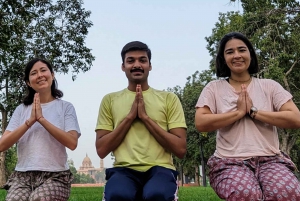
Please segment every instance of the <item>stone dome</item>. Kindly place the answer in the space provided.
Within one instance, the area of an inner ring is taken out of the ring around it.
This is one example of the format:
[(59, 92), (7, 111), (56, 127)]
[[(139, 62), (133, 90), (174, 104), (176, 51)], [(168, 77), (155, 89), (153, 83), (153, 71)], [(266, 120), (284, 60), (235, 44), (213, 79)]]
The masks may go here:
[(89, 158), (87, 154), (86, 153), (86, 157), (84, 159), (83, 158), (82, 167), (87, 168), (94, 168), (92, 165), (91, 159)]

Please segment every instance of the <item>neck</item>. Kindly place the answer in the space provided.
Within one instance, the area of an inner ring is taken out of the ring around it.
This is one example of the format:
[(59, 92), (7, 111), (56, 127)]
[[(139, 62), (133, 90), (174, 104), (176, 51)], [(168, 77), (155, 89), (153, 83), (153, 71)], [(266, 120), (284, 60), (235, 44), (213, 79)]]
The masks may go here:
[(40, 97), (40, 103), (47, 103), (53, 101), (55, 99), (52, 95), (51, 93), (43, 94), (44, 93), (39, 93)]
[(140, 84), (142, 89), (142, 91), (148, 90), (150, 86), (149, 86), (147, 82), (143, 82), (145, 83), (129, 83), (128, 88), (127, 86), (128, 90), (135, 92), (136, 92), (136, 88), (137, 84)]
[(249, 78), (244, 79), (238, 78), (240, 79), (232, 78), (230, 75), (229, 79), (235, 82), (240, 83), (246, 83), (250, 81), (251, 80), (251, 76), (249, 74)]

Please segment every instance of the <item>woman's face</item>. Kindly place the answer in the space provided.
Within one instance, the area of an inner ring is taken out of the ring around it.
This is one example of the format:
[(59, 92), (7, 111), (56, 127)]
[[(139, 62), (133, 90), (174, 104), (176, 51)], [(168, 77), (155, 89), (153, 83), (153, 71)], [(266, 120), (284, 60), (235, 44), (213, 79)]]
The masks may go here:
[(225, 61), (231, 72), (232, 73), (237, 74), (244, 73), (246, 70), (248, 73), (248, 69), (250, 65), (251, 61), (251, 57), (250, 52), (247, 46), (242, 40), (236, 39), (230, 39), (226, 44), (224, 50), (224, 55)]
[(54, 75), (50, 70), (46, 64), (40, 61), (39, 61), (35, 63), (30, 71), (29, 76), (29, 81), (26, 83), (31, 87), (37, 92), (41, 92), (46, 90), (50, 90), (51, 92), (51, 87), (54, 77)]

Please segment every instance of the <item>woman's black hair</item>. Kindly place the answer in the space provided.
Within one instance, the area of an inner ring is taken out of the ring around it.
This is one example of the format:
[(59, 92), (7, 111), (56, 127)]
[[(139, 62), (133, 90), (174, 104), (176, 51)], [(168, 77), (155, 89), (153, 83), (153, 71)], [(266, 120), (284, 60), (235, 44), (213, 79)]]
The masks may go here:
[[(28, 86), (27, 82), (29, 82), (29, 75), (31, 70), (35, 63), (39, 62), (39, 61), (43, 63), (47, 66), (51, 73), (54, 73), (52, 65), (47, 61), (43, 59), (39, 58), (34, 58), (28, 62), (25, 68), (25, 71), (24, 80), (26, 84), (27, 88), (27, 93), (23, 101), (24, 106), (25, 105), (29, 105), (33, 103), (34, 95), (36, 92), (34, 89), (29, 86)], [(61, 90), (57, 89), (57, 84), (58, 86), (56, 79), (54, 78), (52, 82), (51, 89), (51, 95), (56, 98), (60, 98), (63, 97), (63, 93)]]
[(246, 45), (249, 50), (251, 58), (250, 66), (249, 66), (248, 70), (249, 74), (255, 74), (259, 72), (259, 68), (258, 63), (257, 56), (254, 49), (252, 44), (251, 43), (247, 38), (247, 37), (242, 34), (238, 32), (232, 32), (227, 34), (220, 40), (219, 46), (216, 58), (216, 73), (217, 77), (230, 77), (231, 73), (231, 72), (225, 61), (224, 55), (224, 51), (226, 43), (230, 40), (233, 39), (238, 39), (243, 41)]

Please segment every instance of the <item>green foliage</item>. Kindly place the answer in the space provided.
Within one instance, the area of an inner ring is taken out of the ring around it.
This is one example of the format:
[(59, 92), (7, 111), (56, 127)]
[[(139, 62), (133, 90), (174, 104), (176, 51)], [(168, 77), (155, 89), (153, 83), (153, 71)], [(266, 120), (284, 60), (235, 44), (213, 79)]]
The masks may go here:
[[(213, 133), (209, 133), (209, 135), (203, 135), (196, 130), (194, 122), (195, 120), (195, 106), (198, 100), (200, 94), (205, 85), (210, 81), (214, 80), (213, 71), (208, 70), (201, 72), (201, 73), (197, 71), (191, 76), (187, 78), (187, 82), (182, 90), (179, 86), (167, 90), (174, 92), (179, 98), (183, 107), (184, 112), (187, 126), (187, 153), (183, 159), (181, 160), (177, 158), (174, 159), (174, 164), (178, 170), (183, 170), (185, 175), (194, 178), (196, 173), (195, 168), (199, 167), (201, 163), (200, 146), (202, 143), (204, 155), (204, 166), (206, 163), (208, 158), (213, 152), (215, 148), (215, 142), (209, 139), (211, 138), (215, 139)], [(211, 148), (208, 146), (212, 146)], [(211, 142), (213, 143), (206, 143)]]
[[(246, 35), (252, 43), (256, 51), (259, 61), (260, 71), (257, 76), (263, 78), (269, 78), (278, 82), (288, 91), (293, 95), (295, 104), (300, 108), (300, 92), (299, 88), (300, 84), (300, 57), (300, 5), (299, 1), (293, 0), (254, 0), (241, 0), (240, 2), (243, 9), (243, 13), (235, 12), (221, 13), (218, 21), (212, 31), (212, 35), (206, 38), (208, 43), (207, 48), (212, 58), (210, 67), (213, 71), (215, 67), (214, 61), (218, 48), (218, 44), (220, 40), (227, 32), (238, 31)], [(283, 129), (279, 131), (281, 140), (280, 149), (288, 153), (293, 152), (295, 142), (300, 136), (299, 130)], [(293, 161), (297, 161), (296, 155), (292, 154)]]
[(68, 161), (68, 162), (70, 170), (72, 173), (74, 177), (73, 182), (72, 180), (72, 184), (83, 184), (92, 183), (96, 183), (95, 179), (93, 178), (89, 175), (82, 174), (78, 174), (76, 169), (74, 165), (74, 163), (72, 159), (71, 159), (69, 160)]
[[(27, 0), (29, 1), (14, 0), (8, 1), (0, 0), (0, 94), (1, 128), (1, 133), (3, 133), (7, 125), (9, 118), (14, 110), (21, 102), (25, 93), (25, 84), (23, 81), (23, 74), (25, 63), (34, 57), (40, 57), (49, 60), (54, 66), (54, 72), (66, 73), (71, 72), (74, 81), (77, 73), (84, 72), (89, 70), (95, 58), (91, 53), (91, 50), (85, 46), (85, 40), (88, 33), (88, 29), (93, 25), (89, 19), (91, 12), (84, 9), (82, 0), (59, 0), (55, 1), (43, 0), (39, 1)], [(5, 176), (3, 164), (0, 163), (0, 186), (4, 183), (3, 174)], [(11, 164), (10, 159), (6, 161)]]
[(6, 157), (5, 167), (6, 169), (6, 175), (7, 177), (12, 174), (12, 173), (14, 170), (16, 166), (17, 160), (17, 150), (16, 146), (15, 146), (11, 147), (11, 148), (7, 150)]

